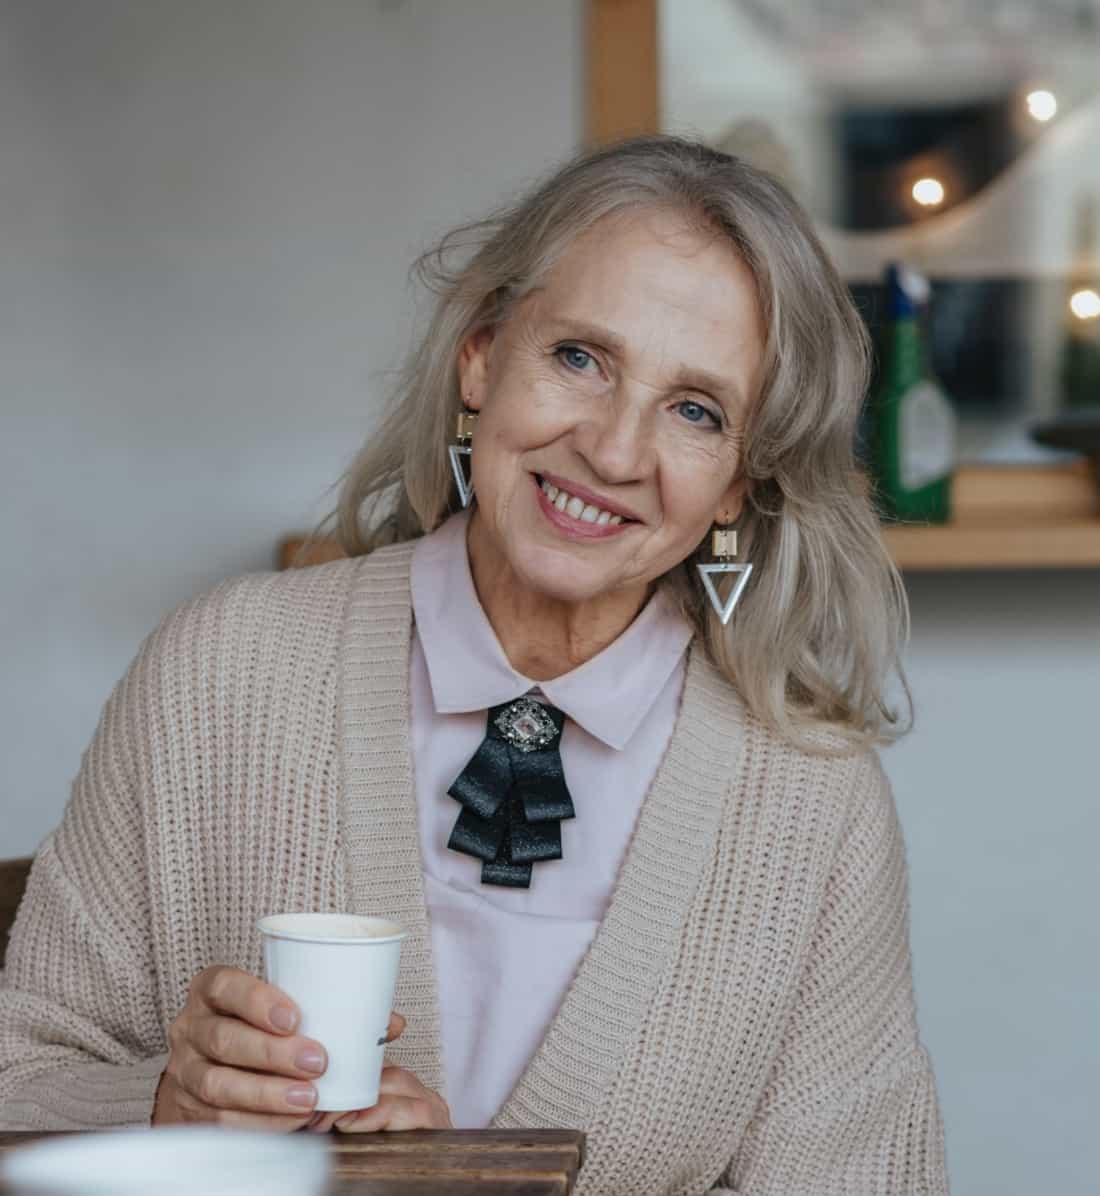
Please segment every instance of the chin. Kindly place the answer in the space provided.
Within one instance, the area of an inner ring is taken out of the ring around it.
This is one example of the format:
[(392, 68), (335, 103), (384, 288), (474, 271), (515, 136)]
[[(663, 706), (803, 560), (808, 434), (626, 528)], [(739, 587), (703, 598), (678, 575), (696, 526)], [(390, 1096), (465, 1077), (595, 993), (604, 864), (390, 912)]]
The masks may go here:
[(560, 554), (529, 554), (516, 571), (523, 583), (532, 591), (559, 602), (577, 604), (599, 599), (622, 587), (621, 580), (600, 571), (578, 567), (576, 560), (562, 560)]

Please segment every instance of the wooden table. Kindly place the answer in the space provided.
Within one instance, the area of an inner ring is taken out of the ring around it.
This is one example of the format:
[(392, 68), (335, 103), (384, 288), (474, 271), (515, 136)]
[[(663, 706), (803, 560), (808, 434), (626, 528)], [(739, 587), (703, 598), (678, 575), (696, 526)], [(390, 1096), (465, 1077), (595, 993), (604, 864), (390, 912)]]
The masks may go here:
[[(463, 1131), (420, 1131), (348, 1136), (334, 1134), (329, 1137), (333, 1158), (333, 1181), (329, 1189), (330, 1196), (467, 1196), (569, 1196), (583, 1161), (584, 1134), (566, 1130), (467, 1130)], [(33, 1133), (0, 1133), (0, 1152), (49, 1135)]]

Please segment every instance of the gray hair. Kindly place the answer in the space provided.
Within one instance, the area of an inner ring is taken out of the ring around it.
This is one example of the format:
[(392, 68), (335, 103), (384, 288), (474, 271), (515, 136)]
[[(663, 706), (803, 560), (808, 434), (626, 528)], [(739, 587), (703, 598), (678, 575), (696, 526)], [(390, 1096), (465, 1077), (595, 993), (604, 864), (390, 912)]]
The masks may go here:
[[(755, 568), (733, 621), (725, 628), (710, 609), (692, 565), (706, 558), (706, 543), (661, 580), (676, 596), (716, 664), (754, 715), (809, 751), (846, 751), (897, 738), (910, 728), (911, 704), (899, 653), (908, 633), (908, 609), (902, 581), (887, 552), (853, 452), (855, 430), (868, 380), (870, 353), (866, 329), (804, 211), (772, 176), (702, 144), (671, 136), (646, 136), (580, 154), (523, 197), (487, 218), (454, 230), (416, 262), (413, 274), (437, 296), (429, 328), (398, 376), (388, 413), (344, 474), (337, 509), (328, 517), (349, 556), (429, 533), (460, 507), (446, 450), (461, 403), (457, 366), (460, 347), (473, 332), (501, 324), (517, 302), (538, 286), (574, 239), (605, 217), (655, 207), (676, 211), (706, 231), (728, 238), (753, 273), (766, 336), (762, 387), (746, 423), (744, 469), (751, 486), (738, 526), (741, 547)], [(892, 709), (886, 692), (893, 678), (901, 684), (903, 711)]]

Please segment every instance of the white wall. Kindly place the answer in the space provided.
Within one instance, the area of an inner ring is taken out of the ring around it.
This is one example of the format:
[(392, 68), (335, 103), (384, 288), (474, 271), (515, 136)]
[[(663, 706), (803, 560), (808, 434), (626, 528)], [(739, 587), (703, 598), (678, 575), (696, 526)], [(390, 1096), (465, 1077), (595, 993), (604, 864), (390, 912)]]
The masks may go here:
[(1097, 930), (1097, 845), (1100, 841), (1100, 572), (910, 577), (908, 584), (915, 624), (908, 661), (917, 704), (917, 730), (883, 755), (895, 789), (909, 848), (913, 913), (912, 939), (920, 1022), (937, 1067), (955, 1196), (1090, 1196), (1097, 1191), (1096, 1125), (1100, 1111), (1100, 935)]
[[(0, 0), (0, 535), (5, 562), (0, 595), (0, 857), (31, 850), (57, 819), (102, 702), (146, 632), (175, 604), (227, 574), (269, 566), (277, 537), (323, 513), (322, 498), (368, 427), (384, 378), (410, 337), (405, 267), (429, 235), (519, 186), (572, 149), (580, 134), (581, 0), (328, 0), (307, 5), (293, 0)], [(885, 754), (909, 839), (914, 907), (913, 938), (922, 1026), (938, 1067), (956, 1196), (1082, 1196), (1096, 1189), (1091, 1147), (1100, 1070), (1095, 855), (1100, 829), (1095, 741), (1100, 732), (1100, 574), (914, 579), (915, 634), (910, 658), (920, 722), (912, 738)]]
[(408, 265), (433, 233), (483, 210), (573, 150), (581, 122), (580, 4), (522, 0), (232, 0), (0, 0), (0, 539), (6, 561), (0, 595), (0, 857), (30, 850), (57, 819), (104, 697), (146, 634), (168, 609), (227, 574), (270, 567), (278, 537), (323, 515), (323, 496), (364, 436), (386, 378), (409, 340)]

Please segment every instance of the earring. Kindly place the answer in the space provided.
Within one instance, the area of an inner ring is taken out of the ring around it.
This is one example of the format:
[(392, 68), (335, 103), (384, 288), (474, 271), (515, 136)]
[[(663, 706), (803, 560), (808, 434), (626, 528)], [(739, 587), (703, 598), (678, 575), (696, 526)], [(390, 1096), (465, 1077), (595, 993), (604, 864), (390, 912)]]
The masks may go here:
[(464, 409), (458, 413), (456, 434), (458, 443), (449, 446), (448, 451), (451, 467), (457, 486), (462, 508), (468, 507), (473, 498), (472, 468), (468, 479), (461, 460), (466, 457), (468, 464), (472, 451), (471, 444), (477, 421), (477, 413)]
[[(735, 529), (716, 526), (712, 533), (712, 555), (716, 558), (714, 562), (696, 566), (709, 602), (723, 625), (728, 624), (740, 599), (753, 568), (750, 562), (739, 563), (734, 560), (737, 554), (737, 533)], [(713, 578), (723, 574), (736, 574), (733, 586), (727, 599), (723, 602), (718, 593)]]

